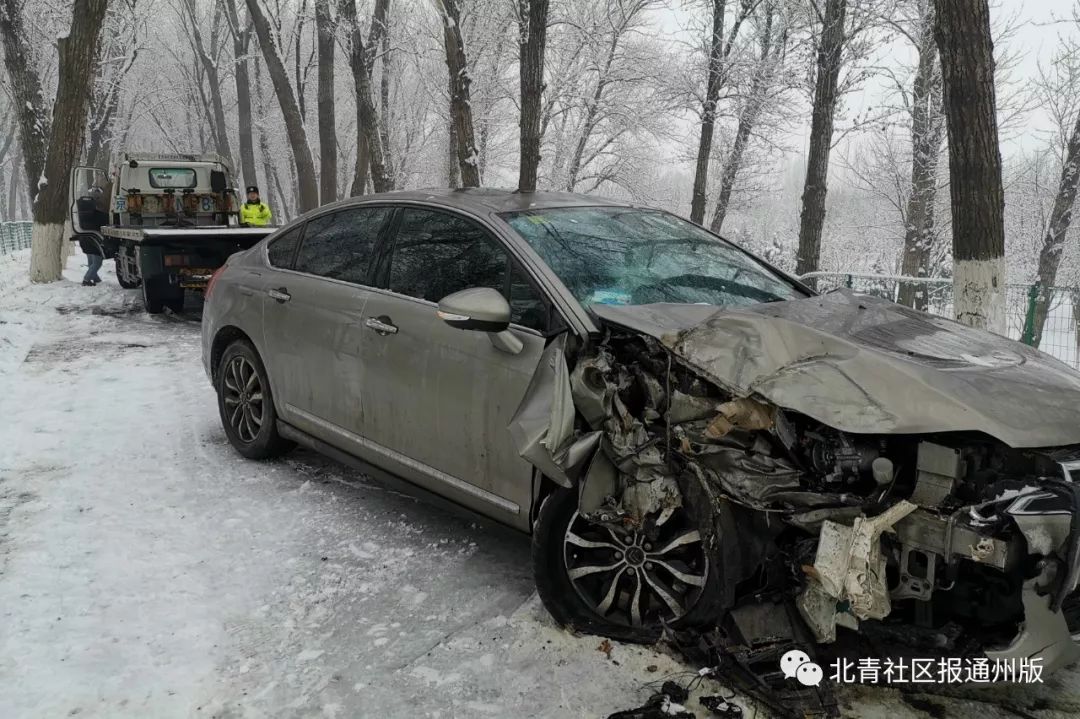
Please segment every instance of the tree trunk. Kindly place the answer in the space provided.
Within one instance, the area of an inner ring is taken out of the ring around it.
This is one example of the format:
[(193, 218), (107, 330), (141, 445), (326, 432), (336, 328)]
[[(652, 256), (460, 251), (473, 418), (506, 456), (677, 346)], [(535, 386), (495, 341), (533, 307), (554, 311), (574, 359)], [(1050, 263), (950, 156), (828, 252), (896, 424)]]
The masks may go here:
[(254, 148), (254, 138), (252, 125), (251, 84), (247, 56), (252, 30), (249, 25), (241, 30), (235, 0), (225, 0), (223, 5), (233, 38), (233, 52), (237, 98), (238, 133), (241, 170), (245, 186), (258, 185)]
[[(452, 115), (448, 112), (446, 120), (447, 138), (447, 152), (445, 158), (445, 164), (447, 183), (447, 188), (456, 189), (460, 187), (460, 176), (458, 160), (457, 141), (456, 130)], [(452, 79), (448, 77), (448, 97), (452, 94), (453, 90), (452, 84)]]
[(379, 129), (385, 167), (385, 171), (389, 177), (395, 178), (395, 166), (390, 137), (391, 118), (390, 101), (390, 81), (391, 77), (390, 60), (391, 54), (389, 31), (389, 19), (388, 15), (383, 21), (383, 27), (380, 64), (379, 113), (380, 119)]
[(1040, 251), (1038, 270), (1038, 281), (1043, 289), (1036, 302), (1032, 332), (1035, 347), (1039, 347), (1051, 299), (1051, 288), (1055, 285), (1056, 278), (1080, 183), (1080, 114), (1069, 138), (1057, 192), (1049, 220), (1043, 246)]
[(542, 98), (544, 89), (544, 61), (549, 0), (518, 0), (519, 45), (520, 115), (519, 121), (520, 135), (520, 162), (518, 192), (536, 192), (538, 168), (540, 163)]
[(366, 166), (370, 168), (371, 183), (375, 192), (386, 192), (394, 189), (394, 183), (385, 165), (383, 148), (379, 130), (379, 119), (372, 98), (372, 70), (376, 48), (380, 45), (385, 25), (389, 0), (376, 0), (373, 12), (371, 30), (366, 48), (357, 17), (354, 0), (343, 0), (340, 6), (340, 14), (349, 29), (351, 38), (350, 65), (354, 81), (358, 121), (358, 141), (362, 132), (362, 142), (358, 142), (357, 164), (352, 191), (353, 195), (361, 194), (366, 183), (361, 181), (367, 170), (362, 170), (362, 160), (365, 154), (367, 158)]
[(693, 187), (690, 220), (698, 224), (703, 224), (706, 202), (707, 180), (715, 125), (717, 101), (721, 87), (723, 52), (724, 21), (726, 0), (712, 0), (712, 32), (709, 42), (709, 55), (705, 98), (703, 104)]
[(257, 0), (246, 0), (250, 18), (255, 30), (286, 125), (286, 131), (293, 154), (298, 183), (300, 213), (306, 212), (318, 206), (318, 189), (313, 160), (299, 107), (285, 67), (271, 36), (271, 27)]
[(796, 275), (817, 271), (819, 266), (822, 230), (824, 224), (828, 171), (836, 106), (839, 98), (838, 81), (842, 64), (845, 33), (846, 0), (827, 0), (819, 44), (817, 51), (815, 88), (806, 175), (802, 197), (798, 254)]
[(108, 0), (73, 0), (71, 28), (68, 35), (58, 38), (58, 83), (42, 185), (34, 201), (30, 279), (34, 282), (49, 282), (61, 279), (65, 221), (68, 217), (68, 177), (82, 155), (93, 74), (97, 60), (101, 29)]
[(320, 196), (322, 205), (337, 200), (337, 153), (334, 75), (335, 45), (334, 26), (330, 11), (329, 0), (315, 0), (315, 17), (318, 40), (318, 76), (317, 99), (320, 149)]
[(990, 26), (988, 0), (935, 0), (937, 18), (935, 34), (941, 58), (946, 124), (948, 133), (953, 242), (954, 308), (956, 318), (963, 323), (1003, 334), (1005, 330), (1004, 196), (996, 114), (993, 49)]
[(450, 81), (450, 112), (455, 131), (459, 170), (463, 187), (478, 187), (480, 183), (478, 154), (476, 150), (470, 92), (471, 81), (460, 24), (460, 13), (456, 0), (438, 0), (444, 29), (444, 46)]
[[(934, 209), (937, 188), (936, 175), (944, 125), (941, 117), (942, 103), (937, 51), (933, 36), (934, 19), (932, 6), (928, 3), (918, 50), (919, 62), (913, 83), (911, 107), (911, 129), (912, 163), (910, 189), (905, 215), (905, 238), (901, 270), (902, 276), (928, 276), (928, 265), (934, 238)], [(901, 282), (897, 302), (924, 311), (929, 301), (924, 284)]]
[(730, 199), (751, 133), (760, 112), (768, 87), (767, 81), (773, 71), (771, 67), (774, 42), (772, 35), (773, 15), (770, 8), (767, 14), (762, 32), (762, 43), (759, 66), (753, 78), (749, 94), (740, 112), (736, 135), (730, 152), (724, 163), (720, 189), (709, 230), (716, 233), (720, 232), (729, 207)]
[(47, 143), (50, 133), (50, 121), (40, 79), (35, 68), (31, 63), (32, 55), (27, 40), (29, 36), (22, 17), (20, 0), (0, 0), (0, 40), (3, 44), (5, 68), (7, 72), (11, 95), (18, 119), (24, 174), (32, 201), (38, 191), (38, 183), (43, 174), (46, 159)]

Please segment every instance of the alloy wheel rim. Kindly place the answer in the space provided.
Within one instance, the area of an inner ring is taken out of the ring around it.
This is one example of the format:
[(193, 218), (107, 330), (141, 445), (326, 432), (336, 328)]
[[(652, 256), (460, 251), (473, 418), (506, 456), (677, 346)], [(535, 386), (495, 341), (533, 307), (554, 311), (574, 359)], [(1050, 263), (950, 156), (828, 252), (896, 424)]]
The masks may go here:
[(680, 509), (672, 513), (664, 512), (653, 539), (640, 532), (621, 532), (609, 526), (590, 522), (576, 511), (567, 528), (564, 540), (564, 561), (567, 574), (575, 591), (591, 610), (608, 621), (622, 626), (649, 627), (669, 624), (686, 615), (698, 601), (706, 584), (709, 566), (700, 532), (689, 524), (686, 512)]
[(264, 415), (263, 392), (258, 373), (253, 365), (241, 355), (232, 359), (226, 368), (223, 380), (223, 399), (228, 422), (240, 440), (246, 444), (254, 441), (261, 430)]

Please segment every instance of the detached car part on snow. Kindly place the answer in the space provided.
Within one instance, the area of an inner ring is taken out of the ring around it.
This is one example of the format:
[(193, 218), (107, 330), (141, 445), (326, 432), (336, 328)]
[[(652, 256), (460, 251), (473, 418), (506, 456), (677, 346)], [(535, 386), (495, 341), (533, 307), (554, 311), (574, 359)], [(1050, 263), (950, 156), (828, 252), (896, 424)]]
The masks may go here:
[[(1080, 487), (1070, 474), (1080, 467), (1080, 375), (1049, 357), (1015, 342), (873, 298), (842, 291), (816, 297), (730, 309), (691, 305), (592, 306), (606, 333), (585, 343), (561, 335), (550, 343), (510, 428), (518, 452), (550, 480), (576, 492), (577, 511), (565, 529), (565, 586), (539, 586), (546, 604), (560, 621), (630, 639), (653, 640), (664, 626), (696, 626), (717, 621), (725, 610), (769, 598), (793, 602), (815, 641), (834, 642), (838, 626), (855, 629), (866, 620), (900, 627), (940, 649), (978, 650), (993, 658), (1040, 659), (1046, 672), (1080, 658), (1069, 627), (1080, 570)], [(592, 612), (572, 617), (554, 593), (572, 590)]]

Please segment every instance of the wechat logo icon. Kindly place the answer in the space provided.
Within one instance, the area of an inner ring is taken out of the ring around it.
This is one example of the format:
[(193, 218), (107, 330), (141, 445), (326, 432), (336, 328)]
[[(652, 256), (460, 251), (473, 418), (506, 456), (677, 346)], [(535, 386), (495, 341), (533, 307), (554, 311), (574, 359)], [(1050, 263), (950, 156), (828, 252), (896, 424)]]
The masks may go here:
[(822, 668), (817, 664), (811, 661), (808, 655), (803, 651), (795, 649), (787, 651), (781, 658), (780, 663), (781, 670), (786, 679), (794, 678), (804, 686), (817, 686), (821, 683), (823, 676)]

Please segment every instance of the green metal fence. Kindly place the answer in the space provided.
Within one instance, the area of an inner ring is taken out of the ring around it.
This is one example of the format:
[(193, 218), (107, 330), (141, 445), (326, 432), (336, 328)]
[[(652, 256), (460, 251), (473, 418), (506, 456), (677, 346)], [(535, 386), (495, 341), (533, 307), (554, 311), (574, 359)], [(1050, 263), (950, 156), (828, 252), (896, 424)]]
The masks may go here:
[[(1008, 336), (1038, 348), (1080, 370), (1080, 332), (1077, 327), (1080, 316), (1080, 287), (1043, 287), (1037, 284), (1031, 285), (1008, 284), (1006, 295), (1006, 323)], [(902, 285), (908, 284), (914, 287), (919, 306), (932, 314), (953, 318), (952, 278), (916, 278), (887, 275), (848, 273), (814, 272), (800, 278), (815, 285), (819, 291), (847, 287), (859, 292), (897, 301)]]
[(20, 250), (29, 248), (31, 244), (31, 234), (32, 222), (27, 221), (0, 222), (0, 256)]

